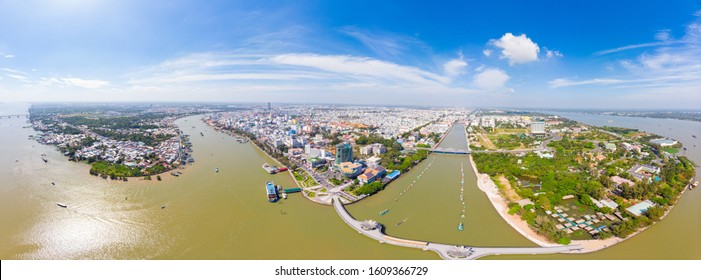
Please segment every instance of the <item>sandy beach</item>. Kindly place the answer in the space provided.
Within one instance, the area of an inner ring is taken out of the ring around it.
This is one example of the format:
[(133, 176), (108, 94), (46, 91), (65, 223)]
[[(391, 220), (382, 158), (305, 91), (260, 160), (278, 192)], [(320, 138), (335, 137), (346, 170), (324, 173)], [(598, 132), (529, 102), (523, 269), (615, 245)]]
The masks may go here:
[[(525, 237), (536, 244), (543, 247), (554, 246), (561, 245), (551, 241), (535, 232), (526, 222), (520, 219), (520, 216), (508, 214), (508, 208), (506, 199), (501, 196), (496, 185), (488, 174), (479, 173), (473, 159), (471, 154), (469, 157), (473, 168), (477, 178), (477, 186), (485, 193), (496, 210), (502, 218), (518, 232)], [(624, 239), (617, 237), (612, 237), (605, 240), (573, 240), (571, 244), (577, 244), (581, 245), (585, 248), (580, 251), (571, 253), (587, 253), (596, 251), (607, 248), (638, 234), (647, 228), (642, 228)]]

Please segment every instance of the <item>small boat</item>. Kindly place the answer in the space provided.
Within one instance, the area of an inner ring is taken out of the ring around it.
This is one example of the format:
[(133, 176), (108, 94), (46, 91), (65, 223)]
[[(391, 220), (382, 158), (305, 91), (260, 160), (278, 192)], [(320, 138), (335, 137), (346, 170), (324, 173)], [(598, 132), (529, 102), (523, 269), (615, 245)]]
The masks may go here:
[(167, 207), (164, 205), (160, 207), (162, 208), (160, 209), (165, 209)]
[(49, 161), (47, 159), (42, 157), (42, 160), (46, 163)]
[(461, 221), (458, 226), (458, 230), (461, 231), (465, 230), (464, 229), (464, 225)]
[(55, 182), (51, 182), (51, 184), (55, 186), (56, 185)]
[(388, 213), (390, 211), (387, 209), (382, 210), (379, 214), (380, 215), (382, 216)]
[(697, 136), (696, 135), (692, 135), (693, 138), (697, 138)]
[(283, 199), (287, 199), (287, 193), (284, 193), (283, 191), (282, 195)]
[(61, 203), (57, 203), (58, 206), (63, 208), (67, 208), (68, 206), (65, 204)]
[(219, 172), (219, 168), (215, 168), (215, 172), (219, 173), (217, 172)]

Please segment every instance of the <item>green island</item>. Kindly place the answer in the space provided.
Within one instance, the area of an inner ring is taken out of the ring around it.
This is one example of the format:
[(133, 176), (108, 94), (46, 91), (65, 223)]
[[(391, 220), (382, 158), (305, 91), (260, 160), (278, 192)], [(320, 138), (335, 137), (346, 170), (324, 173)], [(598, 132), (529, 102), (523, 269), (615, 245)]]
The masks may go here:
[[(37, 139), (40, 143), (53, 145), (70, 160), (84, 162), (91, 165), (90, 174), (110, 179), (127, 181), (128, 177), (143, 177), (147, 180), (151, 180), (151, 176), (163, 173), (193, 161), (190, 156), (191, 146), (187, 135), (183, 135), (174, 123), (176, 119), (201, 112), (206, 107), (190, 105), (165, 105), (131, 104), (111, 105), (89, 104), (69, 106), (61, 106), (53, 104), (36, 104), (29, 109), (29, 119), (34, 129), (43, 133)], [(220, 107), (207, 107), (206, 110), (216, 110)]]
[[(547, 117), (548, 131), (529, 132), (528, 129), (506, 131), (497, 123), (490, 129), (468, 127), (469, 139), (476, 142), (477, 151), (503, 149), (499, 152), (474, 152), (472, 156), (478, 172), (488, 174), (507, 203), (508, 215), (517, 215), (535, 232), (553, 242), (568, 244), (573, 240), (602, 240), (614, 237), (625, 238), (639, 230), (659, 221), (676, 202), (695, 175), (694, 163), (684, 156), (678, 154), (681, 143), (652, 134), (625, 128), (588, 126), (570, 120)], [(531, 148), (520, 153), (512, 150)]]

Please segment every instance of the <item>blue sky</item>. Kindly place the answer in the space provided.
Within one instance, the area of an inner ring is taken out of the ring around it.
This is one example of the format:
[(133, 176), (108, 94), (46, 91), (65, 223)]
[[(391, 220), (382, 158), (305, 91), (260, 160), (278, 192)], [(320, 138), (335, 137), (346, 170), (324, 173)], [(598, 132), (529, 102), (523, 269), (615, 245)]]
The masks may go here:
[(184, 101), (275, 102), (581, 108), (636, 108), (701, 109), (701, 1), (585, 1), (500, 1), (478, 2), (456, 1), (132, 1), (75, 0), (54, 1), (0, 1), (0, 101)]

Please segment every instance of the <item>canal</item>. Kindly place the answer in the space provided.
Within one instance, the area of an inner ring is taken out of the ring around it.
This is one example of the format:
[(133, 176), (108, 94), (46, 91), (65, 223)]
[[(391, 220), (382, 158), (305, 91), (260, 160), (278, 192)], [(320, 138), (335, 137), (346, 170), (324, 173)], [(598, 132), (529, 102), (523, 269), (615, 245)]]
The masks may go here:
[[(514, 230), (501, 218), (483, 192), (478, 189), (474, 172), (467, 155), (430, 154), (428, 158), (390, 184), (382, 191), (355, 204), (347, 206), (348, 211), (359, 220), (370, 219), (378, 221), (385, 226), (385, 232), (390, 235), (409, 239), (452, 244), (463, 244), (477, 246), (536, 246)], [(456, 124), (441, 144), (439, 148), (467, 149), (464, 125)], [(464, 173), (464, 200), (460, 199), (461, 179), (461, 166)], [(458, 226), (462, 221), (465, 229), (459, 232)], [(390, 210), (384, 215), (378, 214), (385, 209)], [(466, 204), (463, 212), (463, 200)]]

